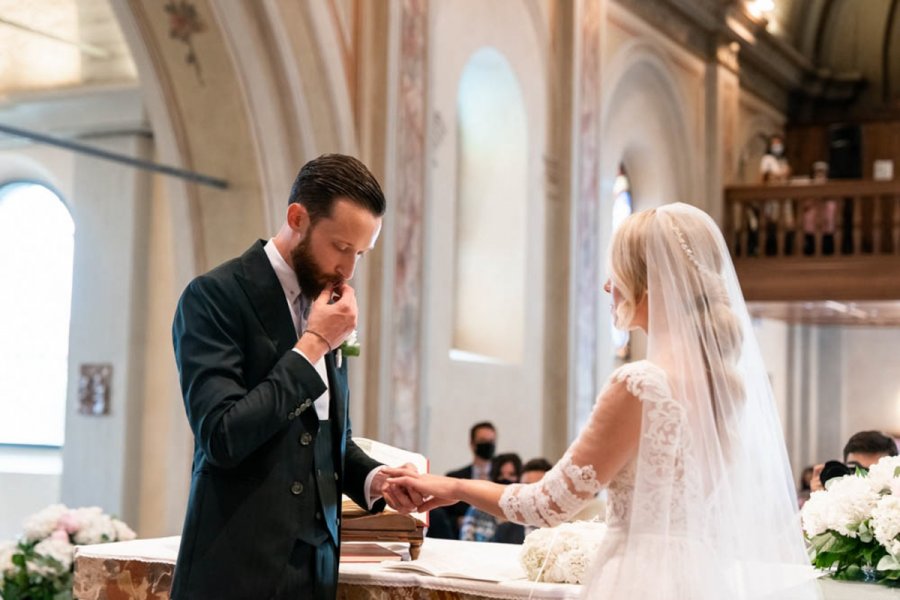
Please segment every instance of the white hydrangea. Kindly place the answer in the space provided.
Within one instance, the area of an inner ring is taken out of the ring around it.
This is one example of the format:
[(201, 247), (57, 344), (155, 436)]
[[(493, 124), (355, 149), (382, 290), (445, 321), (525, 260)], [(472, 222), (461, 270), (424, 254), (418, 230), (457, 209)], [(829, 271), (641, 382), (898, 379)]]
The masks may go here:
[(85, 545), (116, 541), (116, 528), (111, 517), (103, 513), (101, 507), (92, 507), (80, 508), (73, 511), (79, 525), (78, 531), (74, 532), (73, 539), (76, 544)]
[(900, 481), (897, 476), (900, 472), (900, 456), (887, 456), (882, 458), (875, 464), (870, 467), (868, 474), (868, 480), (875, 491), (880, 493), (898, 487), (897, 481)]
[(0, 580), (5, 573), (11, 575), (15, 572), (16, 568), (12, 561), (13, 556), (17, 550), (17, 543), (10, 541), (0, 542)]
[(59, 564), (59, 568), (53, 570), (53, 572), (66, 572), (71, 568), (74, 556), (74, 546), (67, 541), (49, 538), (35, 545), (34, 550), (35, 554), (54, 560)]
[(874, 490), (867, 478), (851, 475), (829, 481), (828, 490), (814, 492), (803, 506), (802, 517), (804, 530), (810, 538), (830, 530), (855, 539), (861, 524), (869, 518), (880, 497), (879, 493)]
[(574, 523), (565, 523), (553, 528), (538, 529), (526, 536), (520, 557), (520, 561), (530, 580), (560, 583), (583, 583), (584, 576), (591, 561), (596, 554), (600, 543), (606, 531), (606, 525), (600, 522), (583, 521)]
[(900, 559), (900, 512), (900, 497), (888, 495), (881, 498), (873, 511), (872, 524), (876, 540), (896, 559)]
[(69, 510), (64, 504), (54, 504), (32, 515), (25, 520), (23, 524), (24, 534), (25, 539), (32, 542), (42, 540), (51, 534), (57, 527), (59, 520)]

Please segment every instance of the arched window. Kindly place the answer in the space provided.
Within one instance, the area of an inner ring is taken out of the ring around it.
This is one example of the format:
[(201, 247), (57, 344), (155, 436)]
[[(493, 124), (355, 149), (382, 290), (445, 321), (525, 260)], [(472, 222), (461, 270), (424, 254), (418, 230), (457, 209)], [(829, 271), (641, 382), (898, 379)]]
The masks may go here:
[[(633, 208), (632, 203), (630, 182), (626, 173), (624, 165), (620, 164), (618, 173), (613, 186), (612, 227), (613, 233), (627, 217), (632, 214)], [(613, 347), (618, 358), (628, 359), (630, 354), (630, 332), (616, 329), (614, 324), (611, 329)]]
[(0, 302), (0, 444), (62, 446), (64, 439), (65, 411), (68, 369), (67, 365), (73, 265), (74, 224), (68, 209), (54, 191), (42, 185), (22, 182), (0, 186)]
[(484, 47), (472, 55), (461, 76), (458, 97), (457, 193), (453, 349), (512, 363), (520, 362), (523, 353), (526, 292), (525, 280), (528, 159), (527, 121), (524, 100), (519, 83), (507, 59), (494, 48)]

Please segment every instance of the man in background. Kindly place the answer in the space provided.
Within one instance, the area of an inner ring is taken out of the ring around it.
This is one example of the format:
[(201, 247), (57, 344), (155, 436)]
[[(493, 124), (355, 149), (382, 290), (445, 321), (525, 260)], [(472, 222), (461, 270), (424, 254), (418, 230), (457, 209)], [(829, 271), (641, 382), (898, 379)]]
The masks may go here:
[[(493, 424), (487, 421), (483, 421), (473, 425), (470, 429), (469, 440), (469, 445), (472, 456), (472, 463), (456, 470), (446, 473), (446, 476), (464, 479), (473, 479), (490, 480), (491, 462), (496, 450), (497, 433)], [(429, 515), (430, 525), (428, 537), (450, 539), (459, 539), (460, 527), (469, 505), (462, 501), (452, 505), (432, 510)]]
[[(898, 456), (897, 444), (893, 438), (877, 431), (863, 431), (855, 434), (849, 439), (843, 450), (843, 460), (847, 472), (851, 472), (857, 468), (868, 469), (882, 458), (888, 456)], [(814, 465), (810, 486), (812, 492), (824, 489), (823, 472), (825, 480), (829, 479), (830, 469), (825, 469), (829, 463)], [(843, 474), (841, 471), (836, 474)]]

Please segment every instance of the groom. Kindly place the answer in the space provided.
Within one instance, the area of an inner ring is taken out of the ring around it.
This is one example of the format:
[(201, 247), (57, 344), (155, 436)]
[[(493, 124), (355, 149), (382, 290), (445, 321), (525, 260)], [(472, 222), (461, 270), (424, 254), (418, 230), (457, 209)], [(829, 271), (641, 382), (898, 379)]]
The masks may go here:
[(305, 164), (292, 187), (284, 224), (273, 239), (256, 241), (245, 253), (194, 279), (182, 294), (173, 323), (174, 350), (188, 419), (196, 440), (190, 496), (172, 588), (173, 600), (193, 600), (335, 598), (337, 581), (341, 493), (375, 513), (383, 508), (382, 496), (395, 508), (408, 513), (423, 501), (417, 494), (383, 488), (386, 478), (407, 470), (386, 468), (367, 456), (352, 441), (348, 412), (347, 366), (336, 364), (336, 350), (357, 325), (357, 306), (354, 290), (348, 284), (360, 257), (373, 248), (381, 228), (386, 203), (378, 182), (360, 161), (344, 155), (324, 155)]

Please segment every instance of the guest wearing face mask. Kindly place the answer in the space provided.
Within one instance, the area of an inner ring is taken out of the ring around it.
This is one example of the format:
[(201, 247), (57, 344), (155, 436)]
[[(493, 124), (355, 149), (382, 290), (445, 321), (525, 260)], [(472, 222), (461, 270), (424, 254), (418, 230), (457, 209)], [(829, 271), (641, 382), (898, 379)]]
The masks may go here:
[[(469, 443), (473, 458), (472, 463), (459, 469), (446, 473), (447, 476), (462, 479), (471, 479), (490, 480), (491, 472), (491, 460), (495, 454), (497, 435), (496, 430), (492, 422), (484, 421), (473, 425), (470, 430)], [(452, 505), (432, 510), (429, 516), (430, 525), (428, 536), (434, 538), (459, 539), (461, 523), (469, 505), (462, 502)]]
[[(470, 506), (467, 510), (462, 521), (459, 539), (463, 541), (493, 541), (498, 525), (504, 521), (486, 512)], [(490, 476), (490, 481), (504, 485), (519, 483), (522, 473), (522, 461), (516, 453), (507, 453), (496, 456), (491, 463)]]

